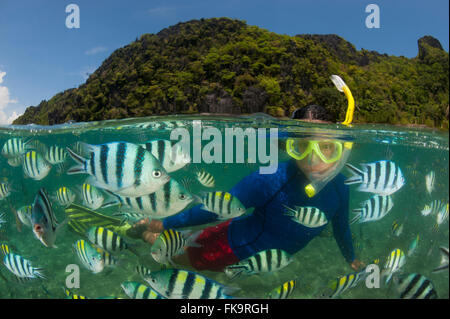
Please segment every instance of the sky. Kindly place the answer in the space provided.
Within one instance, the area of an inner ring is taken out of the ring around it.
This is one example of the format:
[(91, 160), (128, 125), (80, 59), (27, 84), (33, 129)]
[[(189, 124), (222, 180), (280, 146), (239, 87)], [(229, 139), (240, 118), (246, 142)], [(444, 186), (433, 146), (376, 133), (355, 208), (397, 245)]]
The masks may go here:
[[(449, 51), (449, 0), (443, 0), (279, 0), (274, 1), (264, 0), (192, 0), (148, 0), (144, 1), (132, 0), (0, 0), (0, 125), (10, 123), (29, 106), (36, 106), (43, 100), (48, 100), (57, 93), (80, 85), (85, 82), (89, 73), (93, 73), (113, 51), (128, 44), (146, 33), (156, 33), (169, 26), (194, 19), (218, 17), (226, 17), (244, 20), (250, 25), (254, 25), (276, 33), (289, 35), (304, 34), (337, 34), (353, 44), (358, 50), (362, 48), (398, 56), (414, 57), (418, 54), (417, 40), (424, 35), (431, 35), (439, 40), (445, 50)], [(379, 9), (379, 28), (368, 28), (366, 24), (367, 17), (375, 12), (365, 10), (369, 4), (376, 4)], [(66, 24), (67, 17), (72, 22), (73, 11), (65, 8), (71, 4), (77, 5), (79, 10), (79, 28), (68, 28)]]

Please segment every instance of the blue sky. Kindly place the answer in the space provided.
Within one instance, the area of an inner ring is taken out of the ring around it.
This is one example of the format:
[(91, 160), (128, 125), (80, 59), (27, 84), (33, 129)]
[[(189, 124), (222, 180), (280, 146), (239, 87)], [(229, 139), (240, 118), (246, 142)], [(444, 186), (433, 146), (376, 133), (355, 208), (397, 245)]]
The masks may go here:
[[(216, 17), (227, 17), (245, 20), (250, 24), (281, 34), (293, 35), (305, 33), (326, 34), (332, 33), (337, 34), (354, 44), (357, 49), (363, 48), (393, 55), (411, 57), (417, 56), (417, 39), (425, 35), (431, 35), (437, 38), (448, 53), (449, 39), (449, 0), (443, 0), (338, 0), (250, 0), (246, 1), (230, 0), (197, 0), (193, 1), (171, 0), (124, 1), (110, 0), (0, 0), (0, 124), (6, 123), (24, 111), (27, 106), (39, 104), (41, 100), (49, 99), (58, 92), (78, 86), (86, 81), (86, 73), (91, 73), (116, 49), (126, 45), (145, 33), (156, 33), (169, 26), (193, 19)], [(380, 29), (368, 29), (364, 23), (368, 14), (364, 10), (372, 2), (380, 7)], [(69, 14), (64, 11), (70, 3), (78, 5), (80, 12), (80, 29), (67, 29), (65, 22)]]

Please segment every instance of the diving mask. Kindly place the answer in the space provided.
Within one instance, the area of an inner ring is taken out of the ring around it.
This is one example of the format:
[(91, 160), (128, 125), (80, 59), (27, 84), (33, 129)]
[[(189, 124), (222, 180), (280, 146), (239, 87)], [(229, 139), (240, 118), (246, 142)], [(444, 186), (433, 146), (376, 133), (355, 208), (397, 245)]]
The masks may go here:
[(342, 156), (343, 144), (341, 141), (331, 140), (304, 140), (296, 141), (293, 139), (288, 139), (286, 146), (286, 150), (288, 154), (292, 157), (297, 160), (301, 160), (314, 153), (317, 157), (321, 159), (324, 163), (328, 164), (333, 163), (339, 160)]

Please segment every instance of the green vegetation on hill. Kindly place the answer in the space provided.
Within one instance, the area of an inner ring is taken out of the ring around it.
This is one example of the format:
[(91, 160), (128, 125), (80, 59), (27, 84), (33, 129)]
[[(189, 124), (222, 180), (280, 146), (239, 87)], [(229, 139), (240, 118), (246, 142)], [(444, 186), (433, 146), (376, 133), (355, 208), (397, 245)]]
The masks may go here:
[(67, 90), (36, 106), (29, 107), (23, 115), (15, 120), (14, 124), (55, 124), (70, 121), (87, 121), (166, 114), (207, 112), (216, 113), (243, 113), (264, 112), (277, 116), (289, 115), (293, 109), (315, 103), (327, 107), (336, 119), (341, 121), (345, 118), (346, 102), (344, 95), (336, 90), (329, 79), (331, 74), (339, 74), (350, 87), (356, 100), (355, 122), (378, 122), (394, 124), (424, 124), (429, 126), (449, 128), (445, 113), (449, 103), (449, 54), (442, 49), (438, 40), (428, 36), (419, 39), (419, 55), (415, 58), (398, 57), (365, 50), (356, 50), (354, 46), (337, 35), (300, 35), (294, 36), (280, 35), (240, 21), (226, 18), (196, 20), (181, 23), (163, 30), (157, 34), (145, 34), (132, 43), (113, 52), (89, 78), (85, 83), (76, 88)]

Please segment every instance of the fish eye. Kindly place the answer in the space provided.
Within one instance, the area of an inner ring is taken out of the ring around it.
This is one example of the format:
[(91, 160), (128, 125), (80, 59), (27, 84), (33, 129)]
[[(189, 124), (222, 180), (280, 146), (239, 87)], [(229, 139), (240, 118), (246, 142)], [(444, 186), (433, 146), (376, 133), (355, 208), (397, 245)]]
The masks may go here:
[(186, 199), (186, 195), (182, 194), (179, 194), (179, 199), (183, 200)]
[(152, 176), (155, 178), (157, 178), (161, 177), (162, 174), (160, 170), (155, 170), (152, 172)]

